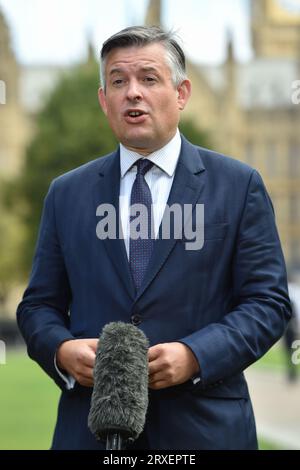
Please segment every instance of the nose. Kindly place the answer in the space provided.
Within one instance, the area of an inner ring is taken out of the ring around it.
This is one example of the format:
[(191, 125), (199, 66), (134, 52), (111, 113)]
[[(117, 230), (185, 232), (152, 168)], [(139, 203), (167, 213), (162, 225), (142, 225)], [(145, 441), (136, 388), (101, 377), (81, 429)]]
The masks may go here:
[(140, 85), (137, 80), (131, 80), (128, 85), (127, 92), (127, 99), (130, 101), (138, 101), (142, 99), (142, 93)]

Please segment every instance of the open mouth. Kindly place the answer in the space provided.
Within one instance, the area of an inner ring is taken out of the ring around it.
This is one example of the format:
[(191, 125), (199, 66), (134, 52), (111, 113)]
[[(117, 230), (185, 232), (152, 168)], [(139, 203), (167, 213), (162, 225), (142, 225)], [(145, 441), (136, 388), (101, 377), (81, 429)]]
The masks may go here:
[(144, 113), (138, 112), (129, 112), (128, 115), (132, 117), (136, 117), (141, 115)]
[(141, 116), (147, 113), (143, 112), (145, 111), (139, 110), (128, 110), (126, 113), (126, 115), (134, 118), (137, 117)]
[(138, 109), (130, 109), (125, 112), (125, 120), (130, 124), (139, 124), (143, 123), (146, 119), (147, 118), (147, 114), (145, 111)]

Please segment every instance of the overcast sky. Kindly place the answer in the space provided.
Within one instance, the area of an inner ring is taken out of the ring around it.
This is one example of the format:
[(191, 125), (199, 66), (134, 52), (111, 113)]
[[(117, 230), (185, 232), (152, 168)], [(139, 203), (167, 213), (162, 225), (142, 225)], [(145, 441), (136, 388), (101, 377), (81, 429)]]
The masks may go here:
[[(0, 0), (0, 8), (5, 15), (12, 32), (13, 47), (20, 62), (24, 64), (68, 64), (82, 60), (86, 53), (87, 38), (89, 37), (98, 54), (105, 39), (115, 32), (129, 25), (143, 23), (148, 0)], [(247, 61), (251, 56), (251, 49), (249, 37), (249, 0), (164, 0), (163, 15), (164, 26), (176, 29), (181, 37), (186, 54), (196, 62), (217, 63), (223, 60), (226, 34), (230, 28), (234, 37), (236, 56), (241, 61)]]

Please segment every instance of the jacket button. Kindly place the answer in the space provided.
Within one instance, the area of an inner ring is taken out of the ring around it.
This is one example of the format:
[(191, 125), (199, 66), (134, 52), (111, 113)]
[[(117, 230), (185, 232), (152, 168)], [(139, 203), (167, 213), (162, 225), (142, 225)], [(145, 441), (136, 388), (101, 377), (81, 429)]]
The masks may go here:
[(141, 324), (142, 320), (141, 316), (138, 314), (133, 314), (131, 317), (131, 323), (135, 326), (137, 326)]

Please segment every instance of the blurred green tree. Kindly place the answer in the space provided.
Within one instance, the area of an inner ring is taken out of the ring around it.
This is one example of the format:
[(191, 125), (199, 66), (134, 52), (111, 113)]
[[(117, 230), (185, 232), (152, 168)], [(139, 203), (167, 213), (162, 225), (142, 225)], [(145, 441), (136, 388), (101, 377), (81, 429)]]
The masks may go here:
[[(42, 111), (37, 115), (35, 124), (36, 128), (35, 136), (28, 148), (25, 158), (24, 167), (19, 179), (11, 185), (10, 190), (9, 200), (25, 228), (25, 233), (23, 247), (19, 261), (19, 268), (26, 278), (31, 265), (44, 198), (47, 192), (49, 185), (53, 178), (93, 159), (111, 152), (118, 144), (109, 126), (106, 118), (100, 109), (97, 97), (97, 92), (99, 81), (99, 71), (96, 62), (90, 58), (86, 64), (75, 68), (63, 76), (55, 89), (49, 97)], [(203, 133), (199, 132), (191, 121), (182, 121), (181, 130), (193, 143), (205, 145), (207, 141)]]
[(97, 93), (99, 81), (99, 70), (95, 61), (89, 60), (86, 64), (76, 67), (64, 75), (53, 92), (48, 98), (42, 111), (36, 116), (35, 125), (35, 135), (26, 152), (24, 164), (20, 177), (10, 185), (7, 198), (9, 206), (15, 211), (25, 227), (25, 235), (23, 245), (22, 255), (19, 261), (19, 267), (25, 277), (27, 277), (31, 265), (44, 198), (51, 182), (57, 176), (100, 156), (107, 154), (115, 148), (117, 143), (107, 122), (106, 118), (100, 109), (97, 98)]
[(208, 134), (203, 131), (199, 130), (199, 128), (195, 126), (193, 122), (190, 118), (185, 118), (185, 117), (181, 119), (181, 121), (179, 127), (180, 132), (192, 143), (199, 146), (205, 147), (209, 147), (210, 145), (210, 139), (208, 135)]

